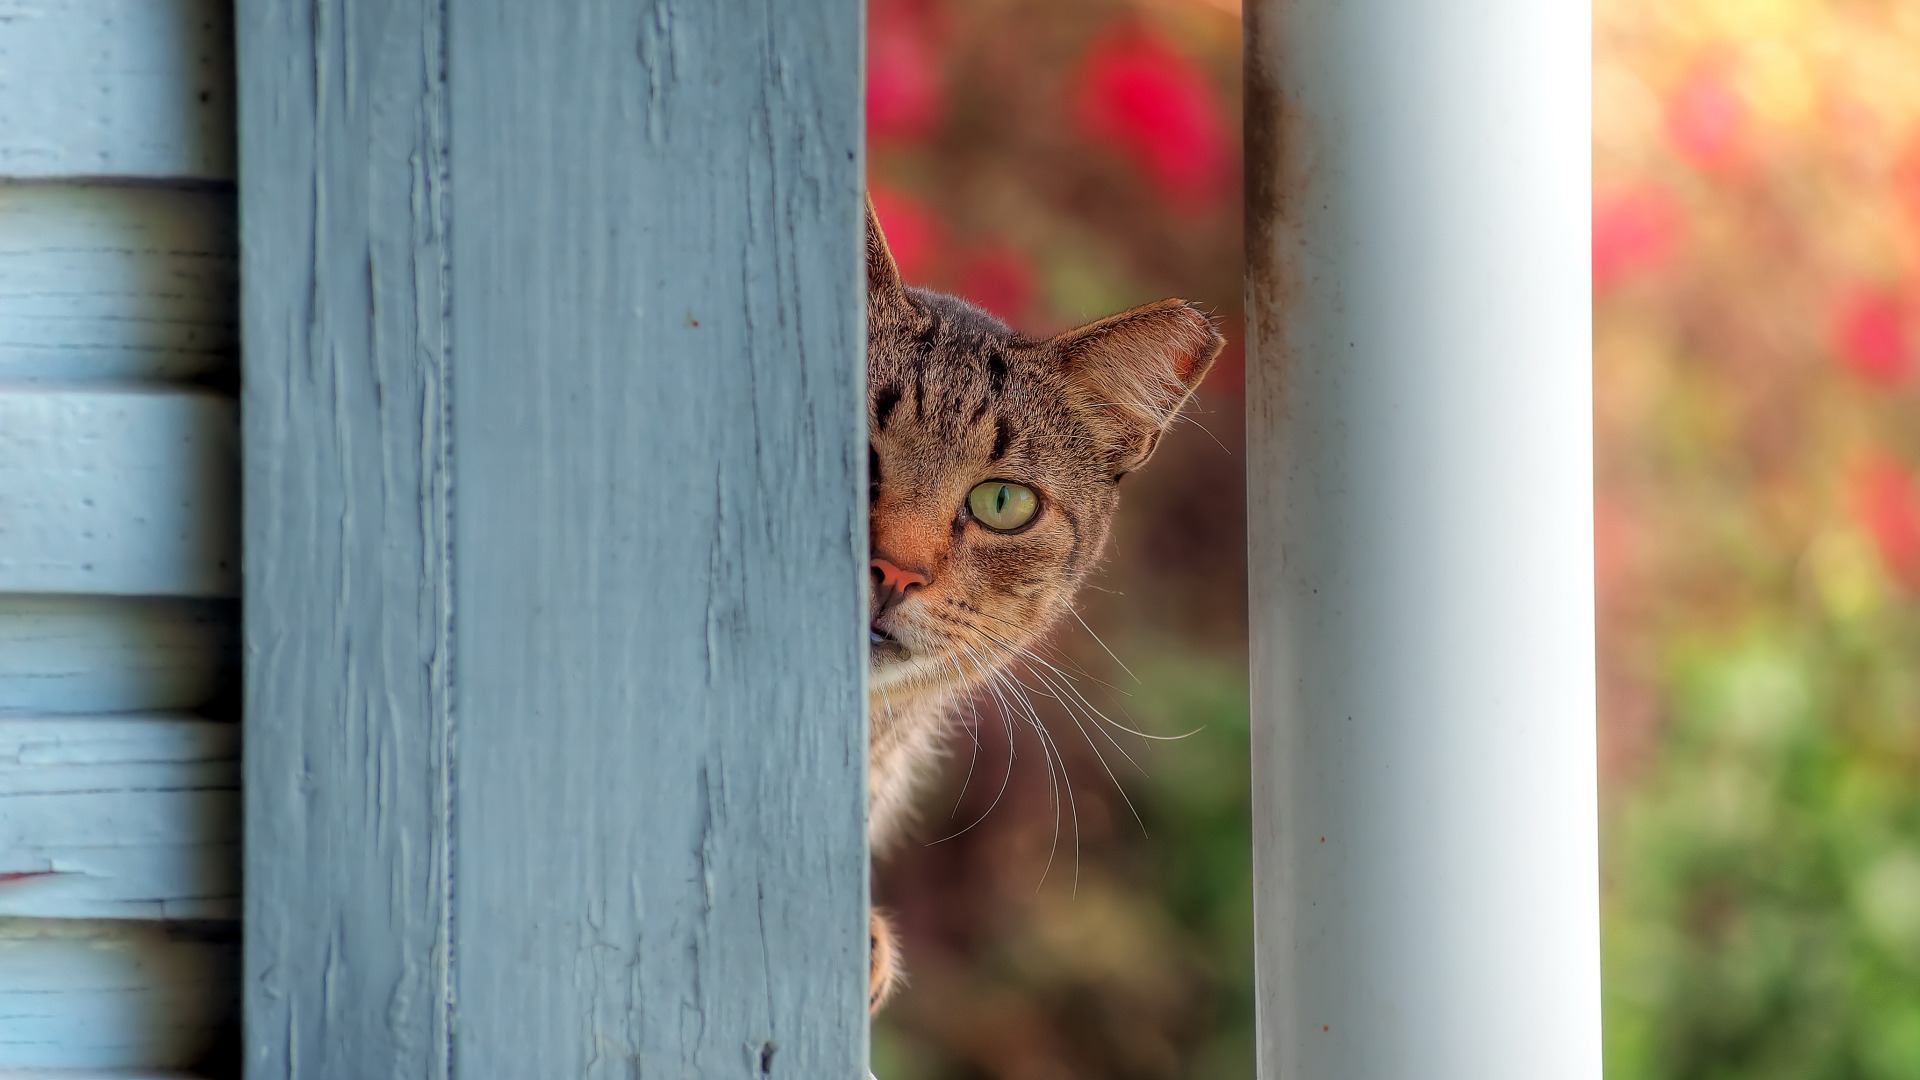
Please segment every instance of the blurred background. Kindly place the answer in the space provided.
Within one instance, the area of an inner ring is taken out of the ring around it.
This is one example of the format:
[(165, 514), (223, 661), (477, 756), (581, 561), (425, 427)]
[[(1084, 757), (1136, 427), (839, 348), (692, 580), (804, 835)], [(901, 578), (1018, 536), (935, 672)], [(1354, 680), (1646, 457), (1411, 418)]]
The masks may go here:
[[(1596, 502), (1607, 1076), (1611, 1080), (1920, 1078), (1920, 313), (1920, 6), (1909, 0), (1596, 0), (1594, 217)], [(1177, 294), (1210, 306), (1230, 341), (1192, 417), (1129, 484), (1108, 566), (1049, 656), (1075, 689), (1028, 679), (1045, 743), (1026, 717), (982, 706), (909, 842), (880, 865), (875, 891), (902, 927), (912, 984), (875, 1023), (875, 1070), (887, 1080), (1232, 1079), (1253, 1077), (1244, 582), (1238, 4), (1233, 0), (870, 0), (869, 107), (871, 186), (908, 280), (968, 295), (1029, 333), (1047, 334), (1137, 303)], [(1093, 710), (1121, 725), (1179, 740), (1146, 741), (1108, 726)]]

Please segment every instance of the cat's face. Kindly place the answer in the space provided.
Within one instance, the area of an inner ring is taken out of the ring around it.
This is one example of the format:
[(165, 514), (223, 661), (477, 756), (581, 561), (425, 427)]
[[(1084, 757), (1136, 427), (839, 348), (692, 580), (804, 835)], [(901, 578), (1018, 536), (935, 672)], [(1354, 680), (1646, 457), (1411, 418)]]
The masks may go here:
[(916, 690), (977, 685), (1067, 612), (1073, 593), (1099, 558), (1116, 508), (1118, 478), (1145, 461), (1162, 431), (1210, 365), (1221, 341), (1204, 315), (1179, 300), (1148, 305), (1048, 341), (1024, 339), (990, 316), (953, 297), (902, 287), (872, 218), (869, 223), (870, 631), (871, 684), (878, 693), (913, 696)]
[(870, 552), (877, 565), (870, 601), (873, 684), (886, 689), (917, 681), (945, 684), (977, 681), (1064, 613), (1064, 605), (1102, 550), (1117, 499), (1114, 476), (1097, 448), (1101, 435), (1073, 405), (1063, 378), (1038, 355), (951, 298), (917, 293), (926, 325), (890, 327), (869, 345)]

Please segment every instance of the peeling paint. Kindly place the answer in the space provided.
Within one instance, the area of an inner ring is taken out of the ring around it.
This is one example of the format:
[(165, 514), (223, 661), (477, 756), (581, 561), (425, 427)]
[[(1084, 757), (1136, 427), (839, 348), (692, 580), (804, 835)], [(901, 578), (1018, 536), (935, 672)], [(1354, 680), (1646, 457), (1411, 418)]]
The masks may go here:
[(247, 447), (249, 715), (285, 718), (248, 736), (250, 1066), (266, 1075), (450, 1076), (465, 1069), (510, 1076), (859, 1075), (865, 1056), (866, 899), (862, 512), (859, 7), (750, 0), (536, 5), (480, 0), (451, 21), (434, 1), (386, 7), (375, 35), (358, 0), (330, 0), (316, 9), (240, 9)]

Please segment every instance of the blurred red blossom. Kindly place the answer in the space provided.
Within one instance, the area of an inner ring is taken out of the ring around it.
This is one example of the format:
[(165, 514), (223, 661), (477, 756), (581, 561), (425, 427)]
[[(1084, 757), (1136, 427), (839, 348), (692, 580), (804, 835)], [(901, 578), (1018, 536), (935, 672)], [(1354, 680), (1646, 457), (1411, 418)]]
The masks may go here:
[(1010, 323), (1018, 325), (1026, 318), (1034, 297), (1034, 272), (1027, 257), (1011, 247), (1000, 245), (988, 249), (971, 258), (962, 274), (960, 285), (961, 295)]
[(1736, 171), (1746, 163), (1746, 140), (1749, 112), (1746, 102), (1729, 83), (1721, 64), (1702, 64), (1676, 86), (1667, 103), (1666, 126), (1669, 143), (1683, 159), (1700, 169), (1716, 172)]
[(1894, 385), (1912, 372), (1913, 358), (1908, 335), (1908, 313), (1904, 297), (1894, 290), (1864, 287), (1853, 290), (1837, 303), (1832, 322), (1833, 348), (1844, 365), (1858, 376), (1878, 385)]
[(942, 45), (939, 14), (931, 3), (906, 0), (874, 3), (869, 12), (867, 76), (867, 125), (869, 136), (877, 140), (890, 138), (911, 141), (927, 137), (939, 126), (944, 110), (945, 87), (941, 71)]
[(1920, 589), (1920, 485), (1900, 461), (1885, 453), (1876, 453), (1856, 469), (1850, 484), (1855, 517), (1873, 538), (1883, 562), (1891, 574), (1909, 588)]
[(910, 284), (923, 284), (935, 265), (942, 242), (940, 224), (924, 206), (910, 197), (875, 183), (870, 183), (869, 193), (890, 249), (903, 278)]
[(1652, 184), (1601, 196), (1594, 207), (1592, 230), (1593, 284), (1596, 292), (1605, 292), (1639, 272), (1657, 267), (1669, 257), (1675, 247), (1681, 228), (1681, 214), (1672, 197), (1662, 188)]
[(1081, 129), (1094, 138), (1116, 145), (1142, 167), (1175, 206), (1197, 210), (1217, 203), (1231, 191), (1236, 162), (1235, 137), (1206, 73), (1162, 40), (1135, 25), (1123, 24), (1107, 32), (1092, 46), (1077, 75), (1074, 110)]

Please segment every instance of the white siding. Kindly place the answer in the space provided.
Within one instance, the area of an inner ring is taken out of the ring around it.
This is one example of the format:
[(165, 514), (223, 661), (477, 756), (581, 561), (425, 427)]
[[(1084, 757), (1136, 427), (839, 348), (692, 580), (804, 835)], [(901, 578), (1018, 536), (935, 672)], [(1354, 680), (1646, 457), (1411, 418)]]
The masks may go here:
[(34, 1068), (50, 1078), (170, 1075), (201, 1062), (233, 1015), (238, 954), (239, 730), (231, 716), (237, 589), (237, 414), (231, 390), (237, 353), (230, 18), (226, 4), (201, 0), (0, 0), (0, 1074)]
[(99, 177), (228, 181), (234, 177), (231, 17), (229, 5), (203, 0), (0, 0), (0, 176), (46, 178)]

